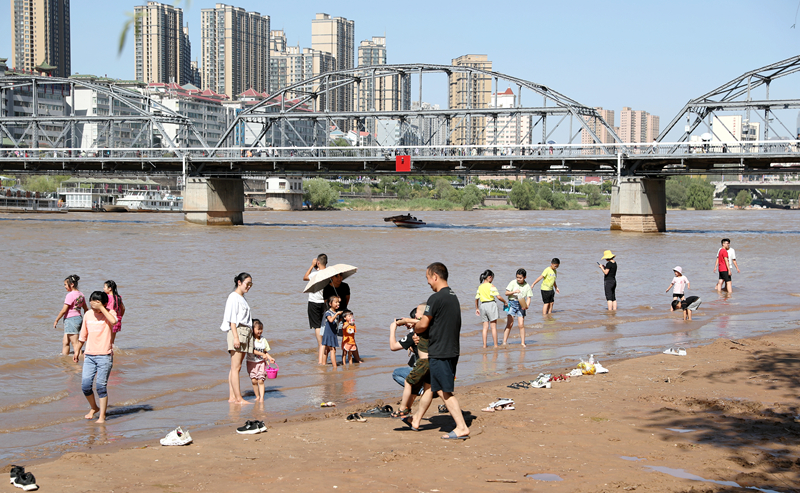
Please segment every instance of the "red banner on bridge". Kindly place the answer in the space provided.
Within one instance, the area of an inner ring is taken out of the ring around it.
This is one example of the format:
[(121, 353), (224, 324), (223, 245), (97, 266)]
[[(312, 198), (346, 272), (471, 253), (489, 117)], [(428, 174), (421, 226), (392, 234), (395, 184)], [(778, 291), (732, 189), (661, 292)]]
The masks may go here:
[(396, 172), (411, 172), (411, 156), (407, 155), (397, 155), (396, 158)]

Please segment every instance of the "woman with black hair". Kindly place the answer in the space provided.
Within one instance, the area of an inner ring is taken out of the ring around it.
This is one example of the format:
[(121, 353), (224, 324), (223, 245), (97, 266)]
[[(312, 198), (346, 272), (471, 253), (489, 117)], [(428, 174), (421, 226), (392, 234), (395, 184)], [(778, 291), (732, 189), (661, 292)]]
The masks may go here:
[(88, 309), (84, 296), (78, 289), (78, 284), (80, 277), (76, 275), (71, 275), (64, 279), (64, 287), (67, 292), (62, 309), (58, 314), (53, 326), (55, 329), (62, 316), (64, 319), (64, 335), (62, 341), (62, 355), (70, 355), (70, 347), (76, 348), (83, 318), (82, 311), (84, 312)]
[(104, 285), (104, 291), (108, 297), (108, 303), (106, 307), (109, 310), (115, 310), (117, 321), (112, 328), (111, 342), (113, 346), (115, 340), (116, 334), (121, 331), (121, 324), (122, 318), (125, 312), (125, 306), (120, 295), (119, 296), (117, 285), (114, 280), (107, 280)]
[(253, 325), (250, 308), (244, 296), (253, 285), (251, 276), (243, 271), (234, 278), (235, 289), (229, 296), (227, 300), (222, 324), (220, 329), (227, 333), (227, 348), (231, 358), (231, 365), (229, 373), (229, 403), (248, 404), (241, 396), (239, 373), (246, 355), (254, 352)]

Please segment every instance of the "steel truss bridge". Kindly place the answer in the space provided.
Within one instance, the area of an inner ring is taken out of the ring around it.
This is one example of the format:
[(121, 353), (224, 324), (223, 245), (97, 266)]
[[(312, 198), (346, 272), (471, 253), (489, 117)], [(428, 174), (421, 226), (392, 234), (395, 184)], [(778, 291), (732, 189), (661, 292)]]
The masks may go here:
[[(693, 173), (758, 174), (800, 171), (800, 144), (778, 116), (781, 111), (800, 108), (800, 99), (769, 100), (770, 83), (800, 70), (800, 55), (747, 73), (698, 98), (690, 100), (653, 143), (624, 143), (597, 111), (543, 85), (496, 72), (467, 67), (422, 64), (373, 66), (327, 73), (282, 89), (239, 113), (216, 145), (206, 144), (191, 121), (135, 91), (77, 80), (26, 76), (0, 77), (0, 99), (26, 89), (36, 101), (39, 87), (69, 87), (70, 116), (48, 116), (35, 109), (29, 116), (0, 114), (0, 135), (12, 145), (0, 150), (0, 171), (10, 173), (182, 173), (194, 176), (240, 176), (250, 174), (321, 175), (395, 173), (395, 156), (411, 156), (412, 174), (570, 174), (652, 176)], [(765, 137), (787, 131), (791, 140), (692, 142), (688, 137), (703, 124), (713, 133), (712, 117), (735, 111), (757, 116), (763, 123)], [(400, 143), (332, 147), (329, 142), (335, 130), (361, 132), (389, 120), (397, 122)], [(411, 98), (422, 101), (432, 78), (439, 78), (466, 103), (452, 109), (411, 108)], [(106, 115), (75, 115), (74, 102), (76, 88), (112, 99), (127, 111), (111, 111)], [(477, 91), (500, 93), (504, 87), (517, 87), (512, 107), (471, 107)], [(95, 124), (99, 131), (94, 147), (77, 145), (76, 125)], [(200, 147), (179, 147), (164, 128), (166, 124), (179, 125), (179, 133), (197, 136)], [(661, 141), (684, 117), (689, 122), (682, 137), (673, 143)], [(519, 130), (514, 143), (498, 142), (496, 136), (510, 126)], [(336, 111), (337, 101), (351, 96), (357, 111)], [(125, 144), (115, 137), (122, 126), (137, 129)], [(43, 146), (39, 137), (46, 127), (61, 129)], [(568, 135), (567, 143), (557, 144), (550, 139), (557, 130)], [(596, 143), (580, 144), (579, 137), (584, 129)], [(601, 131), (615, 141), (599, 144)], [(753, 99), (759, 89), (766, 89), (765, 98)], [(247, 144), (232, 145), (237, 138)]]

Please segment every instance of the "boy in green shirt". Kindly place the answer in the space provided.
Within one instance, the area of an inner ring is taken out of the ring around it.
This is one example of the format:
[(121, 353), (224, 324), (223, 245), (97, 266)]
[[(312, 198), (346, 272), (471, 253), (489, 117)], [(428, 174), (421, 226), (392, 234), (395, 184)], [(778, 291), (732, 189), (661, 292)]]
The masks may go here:
[(560, 293), (556, 282), (557, 274), (557, 269), (560, 264), (560, 260), (557, 258), (552, 258), (550, 267), (546, 268), (538, 278), (532, 283), (531, 287), (535, 286), (539, 281), (543, 281), (541, 287), (541, 292), (543, 303), (543, 316), (552, 313), (553, 309), (555, 293)]

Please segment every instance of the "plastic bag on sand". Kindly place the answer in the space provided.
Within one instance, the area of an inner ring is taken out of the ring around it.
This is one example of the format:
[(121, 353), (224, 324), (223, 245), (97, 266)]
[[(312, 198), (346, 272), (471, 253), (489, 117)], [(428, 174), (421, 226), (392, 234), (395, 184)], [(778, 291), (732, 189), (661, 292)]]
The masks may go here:
[(583, 375), (593, 375), (597, 372), (596, 371), (595, 365), (584, 361), (581, 361), (577, 366), (578, 369), (580, 369)]

